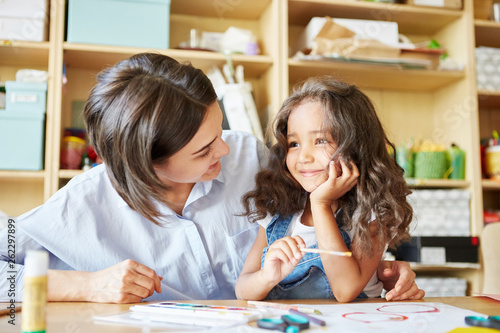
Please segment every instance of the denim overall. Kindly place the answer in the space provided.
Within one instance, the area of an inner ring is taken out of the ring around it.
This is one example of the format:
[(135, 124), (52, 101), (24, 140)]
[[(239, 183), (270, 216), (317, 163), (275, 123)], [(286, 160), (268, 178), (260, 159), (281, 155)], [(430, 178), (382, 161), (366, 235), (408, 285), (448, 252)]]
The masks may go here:
[[(266, 299), (335, 299), (323, 267), (321, 260), (320, 255), (316, 253), (305, 253), (301, 260), (294, 270), (268, 293)], [(270, 245), (275, 241), (286, 236), (290, 227), (293, 216), (283, 217), (275, 215), (266, 229), (266, 235), (268, 246), (263, 250), (263, 254), (261, 258), (261, 267), (263, 267), (265, 258)], [(351, 244), (350, 236), (343, 230), (339, 227), (342, 237), (348, 249)], [(363, 291), (357, 298), (368, 298)], [(310, 248), (318, 248), (317, 242)]]

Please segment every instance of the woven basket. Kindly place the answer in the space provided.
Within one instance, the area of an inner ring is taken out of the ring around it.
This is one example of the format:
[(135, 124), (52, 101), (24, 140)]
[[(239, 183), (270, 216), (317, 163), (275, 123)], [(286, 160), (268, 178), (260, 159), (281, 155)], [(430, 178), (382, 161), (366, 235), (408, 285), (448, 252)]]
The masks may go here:
[(448, 154), (445, 150), (440, 152), (419, 152), (415, 154), (415, 164), (414, 166), (415, 178), (430, 179), (439, 179), (444, 178), (447, 172), (450, 167), (450, 163)]

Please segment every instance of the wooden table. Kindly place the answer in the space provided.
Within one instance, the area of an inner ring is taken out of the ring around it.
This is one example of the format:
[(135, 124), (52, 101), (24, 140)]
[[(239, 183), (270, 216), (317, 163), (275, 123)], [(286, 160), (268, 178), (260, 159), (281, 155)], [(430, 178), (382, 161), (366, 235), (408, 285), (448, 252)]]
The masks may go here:
[[(120, 332), (129, 333), (144, 332), (143, 328), (118, 325), (101, 324), (93, 322), (92, 317), (96, 315), (102, 315), (113, 314), (127, 311), (131, 305), (129, 304), (107, 304), (76, 302), (50, 302), (47, 306), (47, 333), (60, 332), (79, 333), (94, 332), (98, 333), (103, 332)], [(435, 298), (426, 298), (420, 301), (407, 301), (410, 302), (438, 302), (474, 311), (488, 315), (500, 315), (500, 302), (486, 297), (437, 297)], [(9, 316), (4, 316), (0, 317), (0, 332), (20, 332), (20, 320), (23, 312), (15, 314), (15, 326), (8, 324)], [(224, 300), (222, 301), (191, 301), (191, 303), (198, 303), (228, 305), (239, 306), (246, 306), (246, 301), (232, 300)], [(337, 304), (336, 302), (325, 300), (294, 300), (292, 301), (283, 301), (283, 303), (320, 304)], [(385, 299), (365, 299), (357, 302), (385, 302)], [(152, 332), (165, 331), (165, 329), (146, 329), (145, 332)], [(0, 303), (0, 309), (4, 309), (10, 304), (6, 303)]]

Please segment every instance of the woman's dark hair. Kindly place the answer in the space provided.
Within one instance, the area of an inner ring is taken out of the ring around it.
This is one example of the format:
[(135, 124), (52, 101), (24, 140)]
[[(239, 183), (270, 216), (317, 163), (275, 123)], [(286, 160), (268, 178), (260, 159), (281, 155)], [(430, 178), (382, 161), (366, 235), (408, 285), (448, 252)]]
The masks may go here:
[(91, 144), (104, 163), (113, 186), (126, 203), (132, 208), (154, 223), (159, 224), (160, 214), (155, 205), (155, 200), (162, 202), (162, 192), (169, 189), (156, 176), (153, 165), (162, 163), (186, 145), (193, 137), (204, 120), (208, 107), (217, 100), (216, 93), (210, 81), (204, 73), (188, 64), (182, 64), (168, 56), (150, 53), (141, 53), (100, 72), (97, 77), (97, 84), (91, 91), (84, 110), (84, 118)]
[(394, 145), (389, 141), (373, 106), (369, 98), (353, 85), (347, 84), (327, 76), (307, 80), (285, 100), (271, 128), (277, 143), (272, 146), (269, 166), (256, 175), (256, 188), (244, 196), (243, 200), (246, 211), (252, 221), (264, 218), (267, 214), (289, 216), (304, 209), (309, 195), (292, 176), (286, 165), (286, 158), (288, 149), (287, 134), (288, 119), (291, 112), (304, 102), (317, 102), (321, 104), (324, 120), (324, 131), (330, 134), (333, 141), (338, 147), (331, 159), (341, 158), (345, 161), (355, 163), (360, 173), (356, 186), (341, 198), (336, 216), (346, 230), (354, 229), (354, 236), (358, 245), (363, 252), (372, 253), (371, 236), (368, 225), (373, 213), (377, 220), (379, 241), (392, 247), (409, 237), (408, 228), (412, 219), (413, 211), (406, 199), (407, 195), (411, 193), (403, 177), (403, 170), (388, 152), (388, 147), (394, 149)]

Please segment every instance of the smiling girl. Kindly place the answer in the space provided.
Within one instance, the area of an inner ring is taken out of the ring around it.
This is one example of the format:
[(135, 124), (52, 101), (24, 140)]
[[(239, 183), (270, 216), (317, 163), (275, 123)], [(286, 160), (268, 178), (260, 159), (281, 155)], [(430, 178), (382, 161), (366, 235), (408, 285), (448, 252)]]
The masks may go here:
[[(334, 298), (341, 302), (348, 302), (358, 297), (380, 297), (382, 284), (377, 278), (377, 268), (386, 249), (409, 237), (408, 228), (412, 218), (412, 208), (405, 199), (409, 193), (402, 170), (388, 153), (386, 146), (391, 146), (370, 100), (354, 86), (340, 82), (330, 77), (309, 79), (285, 101), (274, 123), (274, 133), (277, 143), (272, 147), (269, 167), (256, 175), (256, 188), (245, 196), (246, 213), (261, 225), (258, 235), (236, 284), (236, 296), (242, 299), (266, 299)], [(303, 247), (342, 252), (352, 251), (352, 257), (335, 256), (328, 254), (302, 253)]]

